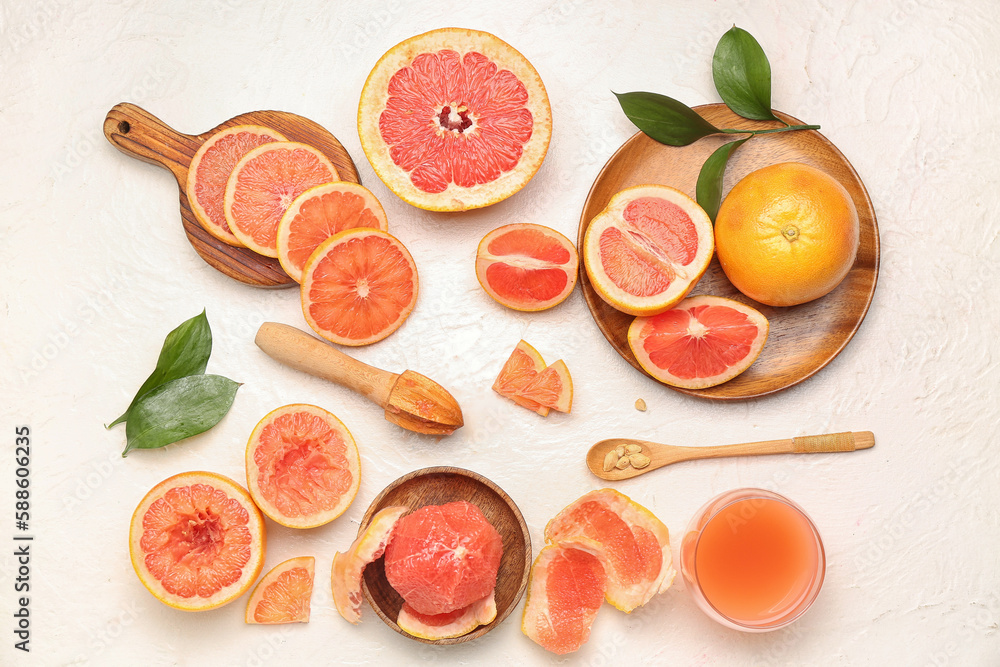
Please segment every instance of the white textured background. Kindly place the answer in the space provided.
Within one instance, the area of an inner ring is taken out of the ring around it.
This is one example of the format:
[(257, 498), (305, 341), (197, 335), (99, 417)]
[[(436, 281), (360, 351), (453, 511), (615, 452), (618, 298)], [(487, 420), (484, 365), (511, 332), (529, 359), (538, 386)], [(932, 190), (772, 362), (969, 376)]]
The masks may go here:
[[(995, 304), (998, 261), (998, 9), (994, 0), (759, 1), (747, 10), (736, 0), (604, 3), (597, 0), (507, 1), (492, 9), (450, 2), (178, 2), (2, 1), (0, 12), (0, 323), (0, 663), (7, 665), (619, 664), (734, 665), (1000, 665), (1000, 470), (996, 448), (1000, 311)], [(795, 388), (762, 400), (724, 404), (687, 398), (644, 378), (615, 354), (594, 325), (578, 290), (559, 308), (532, 316), (502, 309), (478, 287), (472, 266), (477, 241), (499, 224), (525, 220), (553, 226), (574, 239), (583, 201), (603, 162), (634, 132), (609, 91), (654, 90), (694, 104), (716, 101), (709, 64), (717, 38), (735, 22), (759, 38), (773, 66), (774, 106), (821, 128), (857, 168), (875, 202), (883, 259), (875, 301), (857, 337), (827, 369)], [(329, 601), (328, 570), (333, 551), (350, 544), (367, 504), (391, 479), (419, 467), (447, 464), (471, 468), (497, 481), (520, 505), (539, 549), (543, 525), (557, 510), (600, 483), (583, 467), (584, 452), (597, 439), (624, 434), (694, 446), (865, 428), (877, 433), (876, 449), (851, 455), (738, 459), (680, 464), (617, 487), (659, 515), (677, 538), (696, 508), (716, 493), (746, 484), (770, 487), (802, 503), (820, 527), (829, 557), (825, 588), (811, 612), (784, 632), (747, 636), (717, 626), (697, 610), (681, 583), (630, 616), (604, 607), (583, 650), (560, 660), (520, 634), (520, 610), (486, 638), (453, 647), (425, 647), (388, 630), (366, 606), (360, 628), (341, 621)], [(296, 291), (261, 291), (235, 283), (209, 267), (190, 248), (179, 222), (176, 185), (168, 171), (125, 157), (104, 140), (101, 129), (106, 111), (121, 100), (139, 104), (181, 132), (200, 133), (245, 110), (282, 109), (312, 118), (340, 137), (419, 265), (422, 289), (417, 307), (401, 331), (356, 355), (385, 369), (421, 371), (451, 388), (465, 410), (466, 427), (440, 442), (405, 432), (384, 421), (379, 410), (344, 390), (279, 366), (253, 346), (254, 331), (266, 319), (304, 326)], [(199, 616), (169, 609), (148, 594), (131, 571), (126, 541), (130, 513), (151, 485), (181, 470), (208, 469), (241, 479), (246, 437), (265, 412), (290, 402), (314, 402), (340, 415), (361, 443), (364, 475), (358, 499), (342, 518), (303, 533), (269, 524), (267, 568), (296, 554), (318, 556), (312, 620), (307, 626), (250, 627), (243, 624), (244, 600)], [(448, 218), (415, 210), (387, 191), (363, 157), (355, 128), (357, 99), (369, 69), (387, 48), (411, 35), (448, 24), (489, 30), (513, 44), (537, 66), (551, 97), (555, 129), (548, 159), (521, 194), (488, 209)], [(104, 430), (150, 371), (166, 332), (206, 307), (216, 340), (209, 370), (243, 382), (232, 411), (215, 429), (180, 445), (120, 458), (125, 429)], [(565, 358), (576, 381), (573, 414), (538, 418), (489, 391), (497, 370), (521, 336), (550, 359)], [(32, 653), (24, 655), (13, 646), (13, 430), (18, 424), (32, 429)], [(650, 406), (644, 414), (632, 408), (639, 396)]]

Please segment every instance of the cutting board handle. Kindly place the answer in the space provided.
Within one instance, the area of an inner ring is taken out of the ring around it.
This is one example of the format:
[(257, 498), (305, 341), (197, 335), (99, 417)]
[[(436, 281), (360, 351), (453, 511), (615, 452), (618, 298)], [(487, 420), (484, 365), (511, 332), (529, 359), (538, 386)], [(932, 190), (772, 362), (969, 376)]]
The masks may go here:
[(166, 168), (173, 173), (182, 189), (186, 188), (188, 169), (192, 157), (201, 143), (196, 137), (179, 133), (145, 110), (133, 104), (121, 103), (113, 107), (107, 114), (103, 127), (104, 133), (109, 142), (121, 151), (131, 156)]

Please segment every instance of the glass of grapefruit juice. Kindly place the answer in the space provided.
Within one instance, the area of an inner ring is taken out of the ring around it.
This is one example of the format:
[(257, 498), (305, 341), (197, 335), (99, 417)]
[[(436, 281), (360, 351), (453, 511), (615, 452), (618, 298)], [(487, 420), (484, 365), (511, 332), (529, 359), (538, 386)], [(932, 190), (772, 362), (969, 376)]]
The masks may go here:
[(784, 627), (798, 618), (809, 608), (819, 593), (825, 575), (825, 556), (821, 538), (813, 522), (799, 506), (783, 496), (763, 489), (747, 488), (724, 493), (707, 502), (691, 520), (681, 544), (681, 571), (697, 604), (707, 615), (726, 626), (746, 632), (766, 632)]

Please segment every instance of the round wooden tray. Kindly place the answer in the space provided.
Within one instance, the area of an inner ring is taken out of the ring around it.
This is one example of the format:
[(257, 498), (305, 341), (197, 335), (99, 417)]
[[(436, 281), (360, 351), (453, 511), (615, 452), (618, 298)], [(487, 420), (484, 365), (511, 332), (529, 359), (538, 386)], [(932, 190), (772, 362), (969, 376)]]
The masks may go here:
[(383, 559), (379, 558), (365, 567), (362, 584), (364, 595), (377, 614), (390, 628), (407, 637), (423, 643), (444, 645), (462, 643), (482, 636), (504, 621), (516, 607), (526, 589), (532, 554), (529, 532), (518, 507), (504, 491), (490, 480), (474, 472), (454, 467), (433, 467), (415, 471), (401, 477), (385, 488), (372, 502), (361, 521), (359, 535), (365, 530), (375, 514), (386, 507), (400, 505), (416, 509), (428, 505), (437, 505), (462, 499), (476, 505), (501, 535), (503, 548), (495, 592), (497, 615), (493, 621), (459, 637), (436, 640), (428, 640), (412, 636), (401, 629), (396, 622), (403, 600), (386, 580)]
[[(843, 350), (859, 328), (871, 303), (877, 283), (880, 252), (876, 216), (867, 192), (854, 168), (837, 148), (817, 131), (797, 131), (755, 137), (732, 153), (725, 175), (724, 195), (749, 172), (773, 164), (792, 161), (812, 165), (835, 177), (852, 195), (860, 220), (860, 243), (855, 263), (842, 283), (833, 292), (817, 300), (794, 307), (776, 308), (757, 303), (733, 288), (715, 258), (691, 294), (712, 294), (731, 298), (759, 309), (770, 321), (769, 338), (760, 356), (748, 370), (724, 384), (698, 390), (669, 387), (685, 394), (719, 400), (737, 400), (764, 396), (800, 383), (826, 366)], [(662, 145), (640, 132), (629, 139), (607, 162), (592, 186), (582, 212), (577, 245), (583, 254), (583, 239), (590, 221), (605, 208), (611, 196), (625, 188), (643, 184), (670, 185), (694, 197), (697, 179), (702, 164), (721, 144), (735, 139), (731, 135), (709, 136), (683, 148)], [(634, 318), (611, 307), (594, 291), (581, 261), (580, 282), (587, 305), (604, 336), (625, 360), (645, 374), (629, 348), (626, 331)], [(718, 127), (757, 129), (780, 126), (773, 122), (751, 121), (735, 115), (723, 104), (698, 106), (694, 110)], [(792, 125), (804, 123), (778, 111), (776, 115)]]

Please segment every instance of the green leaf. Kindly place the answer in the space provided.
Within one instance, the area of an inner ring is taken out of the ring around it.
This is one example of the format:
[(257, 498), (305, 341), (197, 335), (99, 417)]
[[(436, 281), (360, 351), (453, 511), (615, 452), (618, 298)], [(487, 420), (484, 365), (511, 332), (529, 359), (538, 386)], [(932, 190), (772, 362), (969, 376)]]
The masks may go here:
[(631, 92), (622, 94), (614, 93), (627, 117), (642, 131), (651, 138), (661, 143), (673, 146), (686, 146), (706, 136), (716, 133), (720, 130), (704, 119), (692, 109), (675, 99), (659, 94), (647, 92)]
[(141, 397), (158, 386), (175, 379), (204, 373), (212, 348), (212, 336), (205, 310), (202, 313), (184, 322), (166, 336), (155, 369), (141, 386), (126, 411), (106, 428), (110, 428), (128, 419), (131, 411)]
[(240, 384), (222, 376), (214, 375), (191, 375), (161, 384), (140, 398), (132, 408), (126, 426), (127, 444), (122, 456), (135, 449), (149, 449), (158, 448), (201, 433), (218, 423), (231, 407)]
[(771, 74), (769, 62), (760, 45), (750, 33), (734, 26), (721, 37), (714, 53), (713, 64), (713, 78), (717, 89), (723, 100), (732, 111), (745, 118), (759, 120), (778, 120), (771, 110)]
[(696, 198), (698, 203), (708, 214), (710, 219), (714, 222), (721, 203), (724, 175), (728, 159), (733, 151), (747, 141), (750, 137), (724, 144), (714, 152), (705, 162), (700, 172), (696, 187)]

